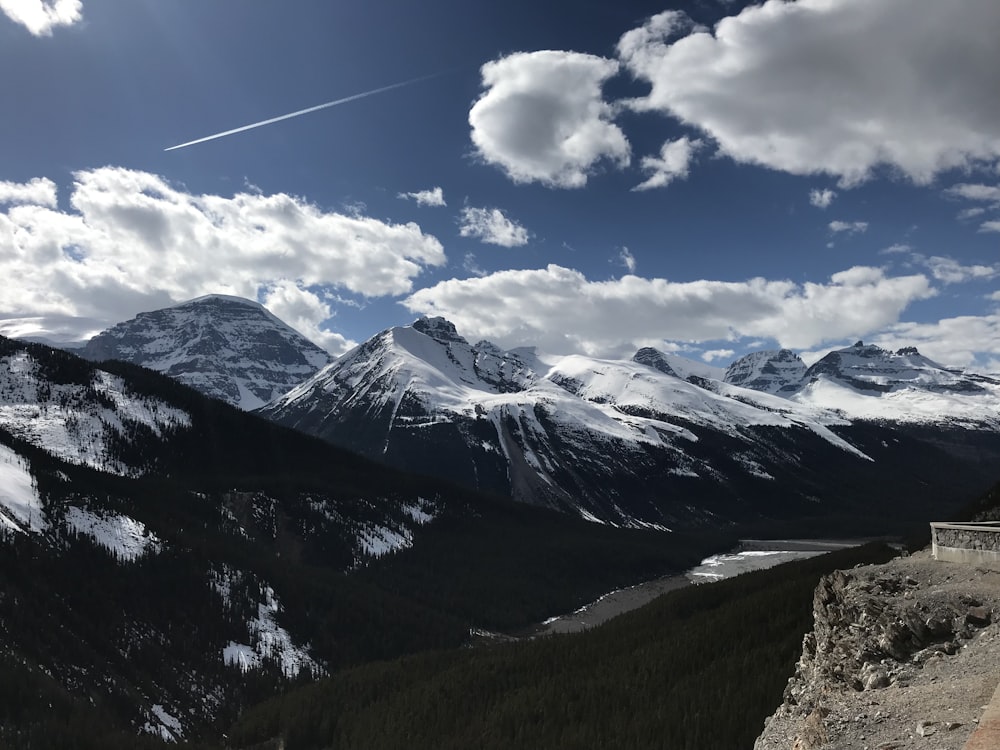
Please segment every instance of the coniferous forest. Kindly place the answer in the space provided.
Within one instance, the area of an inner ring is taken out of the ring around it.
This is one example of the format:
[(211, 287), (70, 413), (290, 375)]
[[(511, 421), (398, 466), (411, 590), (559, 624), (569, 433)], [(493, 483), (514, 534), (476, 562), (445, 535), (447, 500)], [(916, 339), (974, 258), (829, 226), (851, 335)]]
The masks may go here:
[(229, 738), (236, 748), (281, 736), (289, 748), (534, 748), (667, 748), (689, 750), (749, 748), (781, 698), (782, 690), (800, 653), (802, 637), (812, 626), (812, 593), (821, 574), (862, 563), (884, 562), (895, 553), (882, 545), (869, 545), (668, 593), (646, 606), (585, 633), (480, 648), (429, 653), (355, 668), (253, 708), (238, 721)]

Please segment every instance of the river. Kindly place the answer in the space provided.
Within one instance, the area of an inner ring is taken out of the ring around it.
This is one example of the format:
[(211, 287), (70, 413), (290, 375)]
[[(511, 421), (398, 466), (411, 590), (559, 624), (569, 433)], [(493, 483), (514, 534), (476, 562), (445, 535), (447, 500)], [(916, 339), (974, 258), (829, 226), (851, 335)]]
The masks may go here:
[(862, 544), (868, 540), (743, 540), (733, 551), (708, 557), (697, 566), (679, 575), (667, 576), (626, 588), (613, 591), (571, 613), (551, 618), (531, 629), (526, 635), (533, 637), (558, 633), (573, 633), (597, 626), (618, 615), (645, 605), (662, 594), (688, 585), (709, 583), (750, 571), (766, 569), (780, 564)]

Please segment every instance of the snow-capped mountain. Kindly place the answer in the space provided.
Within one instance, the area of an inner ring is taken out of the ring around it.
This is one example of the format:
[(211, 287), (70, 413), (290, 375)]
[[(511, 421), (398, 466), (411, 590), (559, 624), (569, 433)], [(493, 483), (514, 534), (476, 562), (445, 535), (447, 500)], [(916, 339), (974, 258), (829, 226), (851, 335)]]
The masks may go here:
[(909, 347), (893, 352), (859, 342), (850, 347), (829, 353), (806, 371), (798, 388), (791, 398), (796, 402), (836, 411), (852, 419), (886, 420), (900, 423), (953, 424), (1000, 429), (1000, 379), (945, 367), (920, 354), (916, 348)]
[[(841, 471), (874, 488), (874, 478), (907, 458), (896, 450), (906, 441), (886, 427), (878, 437), (857, 420), (885, 417), (877, 398), (868, 405), (822, 396), (833, 375), (819, 366), (808, 376), (803, 362), (789, 352), (760, 353), (724, 371), (646, 347), (631, 360), (603, 360), (580, 356), (550, 356), (530, 348), (505, 351), (488, 342), (468, 343), (446, 319), (422, 318), (411, 326), (388, 329), (337, 360), (260, 411), (264, 416), (407, 469), (426, 472), (526, 501), (564, 508), (590, 518), (625, 524), (685, 525), (709, 520), (798, 511), (826, 497), (837, 503), (824, 476)], [(974, 424), (994, 439), (1000, 388), (983, 384), (978, 392), (922, 390), (942, 397), (982, 396), (965, 411), (978, 416)], [(893, 372), (904, 380), (919, 361), (907, 353)], [(938, 402), (940, 421), (950, 426), (948, 404)], [(940, 378), (961, 378), (941, 369)], [(909, 446), (910, 460), (922, 450)]]
[(331, 360), (328, 354), (255, 302), (237, 297), (210, 295), (159, 310), (141, 313), (133, 319), (116, 325), (92, 338), (80, 352), (82, 356), (96, 361), (119, 359), (162, 372), (210, 396), (248, 410), (261, 406), (307, 378)]
[(768, 393), (784, 395), (794, 392), (801, 386), (807, 367), (798, 355), (786, 349), (774, 351), (761, 351), (750, 353), (732, 363), (726, 370), (722, 379), (727, 383)]

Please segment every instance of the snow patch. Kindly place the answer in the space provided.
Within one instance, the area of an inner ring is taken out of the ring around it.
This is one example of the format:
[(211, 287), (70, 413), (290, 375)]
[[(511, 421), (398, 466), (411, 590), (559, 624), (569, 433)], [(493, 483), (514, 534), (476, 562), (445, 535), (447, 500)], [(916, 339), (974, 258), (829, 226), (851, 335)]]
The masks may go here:
[(34, 480), (30, 473), (28, 461), (6, 446), (0, 444), (0, 530), (8, 529), (17, 532), (41, 532), (49, 527)]
[(153, 735), (159, 736), (163, 741), (176, 743), (178, 740), (183, 738), (183, 729), (179, 720), (168, 712), (163, 706), (156, 704), (150, 710), (156, 722), (151, 721), (146, 723), (142, 730)]
[(129, 517), (111, 512), (103, 512), (99, 514), (71, 505), (66, 512), (64, 520), (65, 525), (74, 532), (88, 536), (98, 545), (109, 551), (116, 558), (131, 562), (136, 560), (146, 554), (158, 552), (162, 546), (161, 541), (140, 522)]
[(295, 645), (290, 634), (276, 622), (276, 614), (281, 611), (281, 606), (271, 586), (265, 586), (264, 591), (265, 601), (258, 604), (258, 613), (256, 618), (247, 623), (247, 630), (253, 645), (242, 644), (231, 640), (223, 650), (223, 660), (225, 664), (238, 667), (242, 672), (260, 668), (265, 660), (275, 660), (285, 677), (293, 678), (305, 669), (317, 674), (323, 673), (322, 668), (310, 657), (305, 649)]
[(402, 509), (413, 521), (419, 525), (427, 524), (435, 518), (434, 507), (422, 498), (417, 498), (417, 501), (411, 504), (403, 504)]
[(377, 558), (390, 553), (412, 546), (412, 532), (404, 527), (398, 531), (387, 527), (372, 524), (364, 527), (358, 534), (358, 540), (363, 553), (368, 556)]
[(0, 424), (13, 435), (65, 461), (124, 476), (139, 476), (143, 468), (126, 464), (110, 456), (113, 433), (126, 436), (129, 425), (142, 424), (159, 436), (167, 429), (190, 427), (192, 421), (187, 413), (155, 398), (141, 397), (128, 393), (121, 377), (97, 370), (92, 383), (85, 385), (77, 383), (60, 384), (51, 382), (42, 376), (38, 362), (24, 350), (0, 359)]

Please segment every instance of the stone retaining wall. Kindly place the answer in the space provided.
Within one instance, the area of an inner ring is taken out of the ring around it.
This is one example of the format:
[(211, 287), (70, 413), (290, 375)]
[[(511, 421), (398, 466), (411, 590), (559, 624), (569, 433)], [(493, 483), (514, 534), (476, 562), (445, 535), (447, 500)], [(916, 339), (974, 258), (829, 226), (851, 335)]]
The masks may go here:
[(1000, 563), (1000, 522), (984, 522), (980, 523), (931, 523), (933, 555), (935, 559), (953, 562), (980, 563)]

